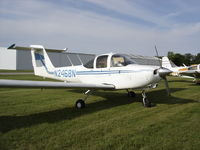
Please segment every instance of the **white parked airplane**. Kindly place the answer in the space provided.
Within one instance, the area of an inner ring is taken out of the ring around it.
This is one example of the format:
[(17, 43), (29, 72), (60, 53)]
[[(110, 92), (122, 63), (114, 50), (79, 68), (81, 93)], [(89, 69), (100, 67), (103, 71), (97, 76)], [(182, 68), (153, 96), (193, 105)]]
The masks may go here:
[(139, 65), (134, 62), (128, 55), (120, 54), (114, 54), (112, 53), (100, 55), (93, 60), (84, 65), (61, 67), (55, 68), (51, 62), (46, 52), (47, 51), (53, 51), (60, 52), (64, 50), (45, 49), (42, 45), (32, 45), (29, 47), (20, 47), (13, 44), (7, 49), (26, 50), (31, 50), (33, 69), (34, 67), (34, 74), (38, 76), (59, 80), (64, 81), (64, 82), (37, 81), (8, 80), (0, 79), (0, 87), (20, 87), (43, 88), (83, 88), (87, 89), (86, 93), (86, 97), (82, 100), (82, 99), (77, 100), (75, 105), (77, 108), (81, 108), (85, 107), (85, 102), (89, 95), (96, 89), (115, 90), (126, 89), (129, 95), (133, 97), (136, 96), (134, 92), (129, 90), (136, 89), (141, 89), (143, 98), (143, 105), (146, 107), (150, 107), (152, 102), (146, 98), (145, 90), (156, 87), (158, 82), (164, 78), (167, 91), (169, 95), (168, 83), (166, 77), (171, 71), (168, 69), (162, 67), (145, 65)]
[(193, 80), (197, 82), (195, 83), (199, 83), (200, 81), (200, 64), (197, 65), (185, 66), (186, 65), (178, 67), (176, 66), (172, 67), (172, 66), (168, 58), (169, 57), (163, 57), (162, 60), (162, 67), (164, 67), (172, 71), (171, 75), (173, 76), (177, 76), (185, 78), (190, 78), (195, 79)]
[(183, 71), (179, 73), (182, 75), (189, 76), (194, 78), (194, 80), (198, 85), (200, 82), (200, 64), (195, 64), (197, 65), (193, 65), (189, 66), (187, 71)]
[(174, 76), (179, 76), (180, 71), (184, 71), (188, 70), (188, 67), (184, 65), (185, 66), (180, 66), (180, 67), (173, 65), (175, 66), (172, 66), (170, 60), (169, 61), (168, 57), (162, 57), (162, 67), (166, 68), (172, 71), (171, 75)]

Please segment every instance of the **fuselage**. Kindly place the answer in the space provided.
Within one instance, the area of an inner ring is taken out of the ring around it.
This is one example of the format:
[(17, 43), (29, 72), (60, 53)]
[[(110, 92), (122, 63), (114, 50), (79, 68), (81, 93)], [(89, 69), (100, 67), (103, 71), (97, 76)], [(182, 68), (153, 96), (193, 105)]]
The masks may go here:
[(159, 68), (158, 66), (140, 65), (137, 64), (132, 60), (126, 56), (125, 55), (109, 53), (110, 54), (105, 54), (97, 56), (97, 57), (86, 65), (63, 67), (56, 68), (53, 70), (47, 72), (51, 72), (51, 76), (50, 74), (49, 77), (55, 79), (73, 83), (99, 84), (111, 84), (115, 86), (115, 89), (132, 89), (143, 88), (156, 83), (162, 78), (154, 71)]

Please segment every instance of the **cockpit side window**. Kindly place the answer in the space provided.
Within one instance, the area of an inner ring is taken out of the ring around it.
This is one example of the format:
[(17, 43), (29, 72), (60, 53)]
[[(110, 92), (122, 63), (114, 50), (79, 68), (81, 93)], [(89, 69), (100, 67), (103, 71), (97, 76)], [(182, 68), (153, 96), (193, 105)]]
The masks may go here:
[(96, 61), (96, 68), (106, 68), (107, 67), (107, 63), (108, 55), (102, 55), (104, 56), (99, 56)]
[(113, 55), (111, 59), (111, 67), (119, 67), (126, 66), (130, 64), (135, 64), (135, 62), (126, 56), (125, 55), (121, 55), (115, 54), (117, 55)]

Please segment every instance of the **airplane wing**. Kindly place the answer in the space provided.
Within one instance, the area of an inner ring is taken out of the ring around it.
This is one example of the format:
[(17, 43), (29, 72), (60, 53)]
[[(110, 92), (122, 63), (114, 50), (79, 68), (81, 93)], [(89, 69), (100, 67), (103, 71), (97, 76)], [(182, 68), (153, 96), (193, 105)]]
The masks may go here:
[(185, 71), (179, 72), (180, 75), (184, 75), (193, 77), (198, 78), (200, 78), (200, 72), (196, 70), (189, 70)]
[(110, 84), (93, 84), (75, 83), (61, 82), (43, 81), (39, 81), (21, 80), (10, 80), (0, 79), (0, 87), (6, 87), (23, 88), (78, 88), (95, 89), (115, 89), (115, 86)]

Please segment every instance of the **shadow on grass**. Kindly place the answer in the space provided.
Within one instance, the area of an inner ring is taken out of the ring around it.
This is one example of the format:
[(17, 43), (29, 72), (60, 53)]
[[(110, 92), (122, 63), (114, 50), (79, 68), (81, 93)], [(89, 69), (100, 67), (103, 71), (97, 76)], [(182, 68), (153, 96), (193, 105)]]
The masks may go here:
[[(96, 91), (93, 95), (104, 97), (105, 99), (106, 100), (99, 101), (92, 103), (87, 104), (85, 109), (78, 110), (73, 107), (60, 109), (51, 111), (34, 114), (23, 116), (1, 116), (0, 119), (0, 132), (4, 133), (14, 129), (22, 128), (47, 122), (48, 123), (53, 123), (59, 121), (66, 120), (70, 120), (83, 115), (114, 107), (118, 106), (123, 105), (129, 104), (135, 101), (140, 102), (142, 98), (140, 93), (133, 101), (132, 98), (125, 96), (125, 93), (110, 92), (106, 91), (107, 92), (101, 91)], [(170, 97), (166, 96), (166, 92), (163, 88), (163, 90), (160, 90), (148, 92), (148, 96), (150, 100), (151, 99), (153, 103), (166, 104), (180, 104), (193, 103), (197, 101), (186, 99), (182, 99), (170, 96)], [(172, 88), (171, 91), (172, 93), (177, 91), (184, 90), (184, 88)], [(73, 92), (78, 92), (77, 90)]]
[(196, 83), (195, 81), (191, 80), (187, 80), (181, 79), (183, 80), (178, 79), (180, 80), (170, 80), (167, 82), (180, 82), (189, 83), (190, 86), (199, 86), (200, 84), (200, 82)]
[(178, 79), (176, 80), (170, 80), (167, 82), (181, 82), (194, 83), (193, 80), (194, 79), (189, 80), (185, 79), (186, 80), (182, 79)]

